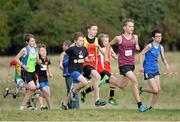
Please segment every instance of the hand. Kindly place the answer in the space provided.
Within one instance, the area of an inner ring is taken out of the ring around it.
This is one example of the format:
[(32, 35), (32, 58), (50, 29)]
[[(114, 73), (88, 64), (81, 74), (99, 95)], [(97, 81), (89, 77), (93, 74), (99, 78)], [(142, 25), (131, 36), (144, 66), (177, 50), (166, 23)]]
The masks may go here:
[(27, 71), (28, 69), (28, 67), (24, 65), (21, 66)]
[(144, 68), (142, 66), (140, 69), (140, 72), (144, 73), (142, 72), (144, 72)]
[(11, 77), (12, 76), (12, 72), (8, 72), (8, 77)]
[(59, 63), (61, 64), (59, 66), (62, 71), (64, 69), (63, 64)]
[(53, 74), (51, 73), (48, 75), (51, 79), (53, 76)]
[(105, 62), (110, 62), (110, 59), (109, 58), (105, 56), (105, 60), (104, 58)]
[(95, 61), (95, 57), (90, 57), (89, 61), (91, 62)]
[(169, 65), (167, 64), (166, 63), (165, 74), (171, 74), (172, 72), (172, 71)]
[(42, 64), (42, 60), (40, 58), (38, 61), (38, 64)]

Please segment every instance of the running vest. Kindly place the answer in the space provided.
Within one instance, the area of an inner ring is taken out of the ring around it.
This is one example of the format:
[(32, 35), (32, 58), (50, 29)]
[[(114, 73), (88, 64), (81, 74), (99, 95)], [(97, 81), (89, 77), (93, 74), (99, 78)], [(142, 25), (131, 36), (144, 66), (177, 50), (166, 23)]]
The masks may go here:
[[(111, 72), (110, 62), (106, 62), (105, 60), (105, 56), (103, 54), (99, 53), (98, 57), (97, 61), (98, 60), (97, 70), (99, 74), (100, 73), (104, 70), (108, 71), (110, 74)], [(108, 57), (110, 60), (111, 56), (111, 48), (110, 51), (108, 53)]]
[[(24, 66), (25, 64), (28, 68), (27, 72), (34, 72), (35, 70), (35, 66), (37, 61), (36, 58), (38, 54), (38, 50), (39, 49), (35, 48), (35, 52), (33, 54), (27, 46), (25, 47), (26, 51), (26, 56), (22, 57), (22, 62)], [(23, 67), (22, 70), (24, 70)]]
[[(109, 62), (105, 61), (104, 62), (104, 69), (110, 73), (111, 73), (111, 71), (110, 60)], [(112, 58), (111, 57), (111, 49), (112, 51), (111, 47), (108, 53), (108, 59)], [(104, 56), (104, 58), (105, 58), (105, 57)]]
[(151, 48), (145, 53), (144, 64), (143, 62), (144, 72), (147, 73), (155, 73), (159, 71), (158, 64), (158, 57), (160, 53), (161, 49), (160, 43), (159, 45), (158, 43), (158, 48), (155, 47), (152, 41), (151, 46)]
[(104, 69), (104, 64), (103, 66), (104, 62), (104, 59), (102, 54), (99, 54), (97, 57), (98, 62), (97, 65), (97, 69), (98, 73), (101, 73)]
[(129, 39), (129, 40), (124, 37), (124, 35), (120, 35), (119, 38), (121, 37), (122, 38), (122, 42), (123, 43), (119, 44), (118, 50), (119, 48), (118, 53), (119, 53), (118, 60), (119, 66), (128, 65), (134, 65), (135, 61), (135, 47), (136, 43), (134, 35), (133, 34), (131, 39)]
[(95, 38), (95, 40), (93, 44), (88, 43), (87, 39), (85, 37), (84, 40), (84, 48), (85, 46), (88, 52), (89, 53), (88, 58), (94, 57), (95, 60), (92, 62), (85, 62), (84, 61), (83, 66), (89, 65), (95, 68), (97, 67), (97, 61), (98, 49), (97, 45), (98, 47), (98, 38)]

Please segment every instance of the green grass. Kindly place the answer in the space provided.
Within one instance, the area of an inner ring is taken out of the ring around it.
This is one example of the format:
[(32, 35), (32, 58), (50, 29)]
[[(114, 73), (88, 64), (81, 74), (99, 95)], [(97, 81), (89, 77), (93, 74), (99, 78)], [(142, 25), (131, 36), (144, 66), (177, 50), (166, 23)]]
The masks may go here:
[[(132, 95), (131, 83), (123, 90), (116, 89), (115, 96), (119, 104), (118, 106), (113, 106), (109, 104), (103, 107), (95, 107), (94, 102), (95, 100), (93, 92), (88, 95), (85, 103), (80, 103), (81, 109), (79, 110), (72, 110), (64, 111), (59, 108), (61, 101), (65, 98), (66, 94), (65, 83), (64, 78), (60, 76), (61, 72), (58, 67), (59, 61), (59, 55), (54, 56), (50, 56), (52, 63), (52, 71), (55, 77), (49, 79), (52, 94), (53, 110), (49, 111), (20, 111), (18, 110), (20, 103), (21, 105), (22, 98), (13, 99), (11, 95), (4, 99), (2, 95), (3, 94), (3, 90), (7, 87), (14, 89), (14, 84), (12, 81), (11, 83), (7, 82), (0, 83), (1, 87), (0, 88), (0, 120), (85, 120), (92, 120), (96, 121), (101, 120), (101, 121), (106, 120), (140, 120), (152, 120), (163, 121), (180, 120), (180, 100), (179, 96), (180, 90), (180, 84), (179, 80), (180, 78), (180, 74), (174, 75), (164, 75), (163, 73), (164, 67), (161, 61), (159, 61), (161, 72), (161, 93), (155, 110), (143, 113), (138, 112), (136, 104)], [(167, 53), (166, 57), (173, 70), (179, 72), (180, 64), (179, 62), (180, 58), (180, 52), (174, 53)], [(7, 62), (14, 57), (0, 57), (0, 69), (1, 67), (0, 76), (0, 81), (5, 80), (12, 79), (7, 76)], [(105, 99), (108, 99), (109, 93), (109, 85), (105, 85), (101, 87), (100, 96)], [(150, 94), (144, 93), (140, 96), (143, 102), (149, 105), (151, 100), (152, 95)], [(121, 76), (118, 73), (117, 62), (112, 60), (113, 73), (117, 73), (117, 78), (121, 80)], [(137, 77), (140, 85), (146, 86), (148, 82), (143, 80), (143, 75), (138, 73)], [(137, 60), (135, 73), (139, 71), (139, 64)]]
[(86, 121), (132, 121), (146, 121), (150, 120), (159, 121), (173, 121), (180, 120), (179, 114), (180, 116), (180, 112), (179, 110), (163, 109), (164, 110), (159, 109), (143, 113), (141, 113), (136, 110), (129, 109), (129, 110), (108, 109), (101, 109), (97, 108), (99, 109), (88, 109), (74, 110), (70, 110), (64, 111), (60, 110), (42, 111), (28, 111), (8, 110), (1, 110), (0, 113), (0, 120), (21, 121), (26, 120), (30, 121), (37, 120), (35, 121), (42, 120), (40, 121), (46, 120), (50, 120), (54, 121), (58, 120), (62, 120), (67, 121), (65, 120), (74, 121), (79, 121), (77, 120)]

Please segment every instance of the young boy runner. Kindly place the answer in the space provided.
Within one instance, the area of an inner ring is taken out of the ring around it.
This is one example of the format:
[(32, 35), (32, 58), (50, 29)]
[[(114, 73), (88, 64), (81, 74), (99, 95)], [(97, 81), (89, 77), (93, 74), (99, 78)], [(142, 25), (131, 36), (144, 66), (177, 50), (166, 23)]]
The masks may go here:
[[(38, 45), (39, 53), (39, 59), (41, 63), (39, 65), (37, 62), (36, 67), (36, 72), (38, 80), (40, 85), (40, 89), (42, 92), (42, 94), (46, 101), (48, 106), (48, 109), (51, 109), (52, 107), (51, 100), (50, 96), (51, 98), (51, 94), (49, 85), (48, 81), (48, 77), (52, 77), (52, 75), (50, 67), (51, 62), (49, 58), (47, 56), (46, 45), (44, 44), (40, 44)], [(41, 109), (45, 108), (43, 107), (45, 106), (41, 106)]]
[(8, 76), (11, 76), (12, 74), (10, 70), (10, 69), (13, 65), (15, 68), (15, 74), (14, 78), (16, 86), (16, 90), (15, 91), (11, 90), (8, 88), (5, 89), (4, 97), (5, 97), (9, 94), (12, 94), (14, 99), (15, 98), (17, 98), (15, 97), (20, 95), (24, 96), (25, 94), (25, 82), (22, 80), (21, 75), (21, 67), (15, 60), (11, 60), (8, 65), (8, 69), (7, 67), (8, 71)]
[[(84, 76), (82, 75), (83, 71), (83, 65), (84, 61), (93, 61), (93, 59), (89, 59), (87, 58), (88, 54), (87, 50), (84, 46), (83, 48), (84, 37), (82, 33), (78, 32), (74, 33), (74, 38), (75, 46), (73, 46), (67, 49), (62, 57), (63, 60), (66, 53), (69, 57), (68, 64), (68, 70), (70, 74), (70, 76), (73, 80), (73, 88), (71, 89), (67, 99), (62, 102), (62, 108), (64, 109), (68, 109), (67, 103), (68, 104), (71, 98), (72, 101), (75, 101), (75, 94), (77, 93), (84, 87), (88, 84), (88, 82)], [(61, 62), (61, 66), (63, 69), (63, 66)]]
[[(140, 53), (139, 55), (140, 57), (140, 67), (141, 65), (140, 71), (143, 72), (144, 72), (144, 79), (147, 80), (148, 80), (149, 87), (140, 87), (140, 95), (143, 92), (145, 92), (153, 94), (152, 100), (150, 105), (149, 109), (152, 109), (157, 102), (159, 94), (160, 94), (161, 87), (160, 86), (160, 76), (158, 64), (158, 59), (159, 55), (160, 55), (165, 66), (167, 71), (171, 71), (170, 70), (169, 66), (164, 55), (164, 49), (162, 45), (160, 43), (162, 39), (162, 34), (159, 30), (155, 30), (152, 32), (152, 36), (153, 42), (149, 43)], [(143, 63), (143, 59), (144, 57), (144, 61)]]
[[(34, 36), (31, 34), (25, 34), (24, 37), (24, 41), (26, 42), (27, 46), (22, 49), (21, 50), (17, 55), (15, 59), (18, 64), (22, 67), (22, 70), (21, 75), (22, 75), (24, 79), (23, 79), (27, 84), (26, 88), (27, 88), (25, 96), (23, 99), (22, 105), (20, 106), (20, 110), (23, 110), (27, 108), (27, 104), (31, 96), (36, 89), (39, 88), (39, 84), (40, 83), (36, 82), (35, 71), (35, 67), (38, 57), (38, 52), (36, 48), (35, 49), (35, 45), (36, 45)], [(22, 58), (22, 61), (20, 61), (20, 58)]]
[(109, 61), (108, 55), (109, 49), (110, 51), (110, 46), (111, 46), (118, 43), (119, 47), (119, 50), (118, 61), (120, 73), (121, 74), (123, 75), (123, 79), (119, 82), (124, 85), (125, 88), (127, 86), (129, 79), (132, 83), (133, 95), (137, 104), (138, 108), (140, 112), (144, 112), (148, 110), (148, 109), (147, 105), (143, 104), (142, 103), (139, 95), (138, 88), (138, 81), (134, 73), (133, 72), (135, 68), (135, 50), (140, 50), (138, 42), (138, 36), (133, 34), (134, 30), (134, 20), (130, 19), (126, 19), (123, 23), (123, 27), (124, 33), (121, 35), (115, 37), (110, 43), (107, 47), (107, 49), (105, 61)]
[(84, 48), (85, 46), (89, 54), (88, 58), (92, 58), (95, 60), (92, 62), (84, 62), (83, 67), (84, 76), (89, 79), (93, 78), (95, 79), (93, 83), (93, 87), (90, 87), (90, 88), (86, 90), (88, 92), (94, 90), (96, 99), (95, 104), (97, 106), (103, 106), (107, 104), (106, 100), (100, 99), (99, 92), (99, 83), (101, 79), (101, 77), (99, 73), (97, 72), (97, 68), (98, 58), (97, 60), (98, 54), (98, 48), (100, 44), (99, 45), (98, 38), (94, 37), (97, 35), (98, 28), (97, 24), (93, 23), (90, 24), (89, 23), (86, 29), (87, 29), (87, 35), (84, 39)]
[[(101, 82), (100, 83), (99, 86), (101, 86), (103, 84), (103, 81), (104, 81), (104, 83), (109, 83), (111, 81), (114, 82), (112, 81), (112, 77), (110, 78), (110, 76), (112, 76), (112, 74), (111, 74), (111, 67), (110, 67), (110, 63), (109, 62), (106, 62), (104, 61), (104, 55), (100, 52), (98, 56), (98, 67), (97, 67), (97, 70), (98, 72), (101, 75)], [(116, 102), (116, 99), (114, 98), (114, 90), (115, 90), (115, 86), (113, 85), (113, 83), (111, 83), (109, 85), (110, 86), (110, 94), (109, 94), (109, 99), (108, 101), (110, 104), (112, 104), (112, 105), (118, 105), (118, 103)], [(102, 46), (102, 50), (103, 50), (103, 52), (105, 52), (105, 49), (104, 49), (106, 47), (107, 43), (109, 43), (109, 36), (107, 34), (100, 34), (98, 36), (99, 41), (101, 41), (102, 43), (104, 45)], [(82, 102), (85, 102), (85, 97), (89, 92), (93, 91), (93, 86), (92, 86), (86, 89), (86, 90), (81, 91), (81, 100), (82, 100)], [(117, 59), (117, 55), (114, 53), (114, 51), (112, 50), (110, 52), (108, 56), (110, 57), (110, 56), (113, 56), (115, 59)], [(107, 79), (106, 80), (103, 80), (103, 77), (104, 79), (107, 77)], [(105, 46), (104, 48), (103, 46)], [(109, 79), (111, 80), (109, 81)], [(108, 42), (107, 41), (108, 41)]]
[[(73, 80), (70, 76), (70, 74), (68, 70), (68, 64), (69, 56), (66, 54), (64, 54), (67, 49), (69, 48), (72, 43), (71, 41), (67, 40), (63, 43), (63, 51), (60, 55), (60, 69), (64, 70), (63, 71), (63, 76), (65, 79), (66, 85), (67, 95), (67, 97), (69, 93), (73, 82)], [(76, 101), (70, 101), (68, 104), (68, 108), (71, 109), (69, 108), (75, 109), (79, 109), (79, 99), (78, 94), (75, 95)], [(64, 58), (61, 57), (64, 55)], [(62, 66), (64, 67), (61, 67)]]

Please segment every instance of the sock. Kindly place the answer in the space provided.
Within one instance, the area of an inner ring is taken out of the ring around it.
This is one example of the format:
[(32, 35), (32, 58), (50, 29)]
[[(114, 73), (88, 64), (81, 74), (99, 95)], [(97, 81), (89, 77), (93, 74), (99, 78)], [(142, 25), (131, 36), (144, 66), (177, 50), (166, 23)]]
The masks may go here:
[(143, 104), (140, 102), (136, 103), (138, 104), (138, 108)]
[(86, 94), (87, 94), (92, 91), (94, 90), (93, 86), (92, 86), (88, 88), (83, 92)]
[(112, 98), (114, 97), (114, 92), (115, 88), (114, 87), (110, 87), (110, 92), (109, 97)]

